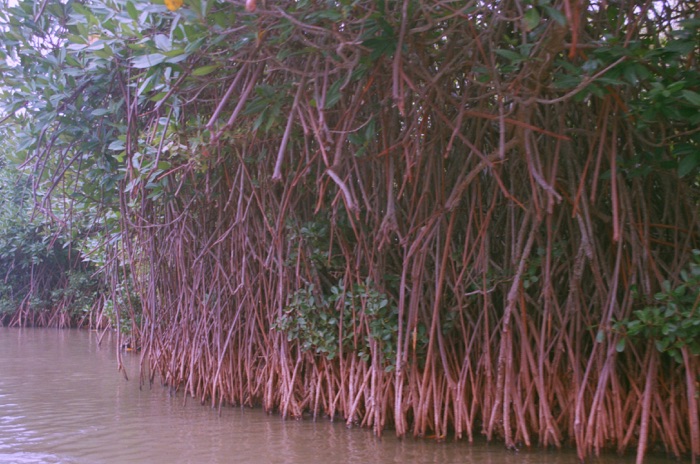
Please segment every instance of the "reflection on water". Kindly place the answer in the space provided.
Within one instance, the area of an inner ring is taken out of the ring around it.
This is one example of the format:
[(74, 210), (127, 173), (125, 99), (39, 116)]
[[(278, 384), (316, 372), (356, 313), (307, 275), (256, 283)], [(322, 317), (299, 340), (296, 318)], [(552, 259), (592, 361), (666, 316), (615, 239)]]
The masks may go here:
[[(397, 440), (388, 432), (385, 438), (376, 438), (367, 430), (347, 428), (342, 424), (325, 421), (285, 421), (257, 410), (225, 407), (220, 413), (193, 400), (183, 404), (183, 398), (168, 396), (168, 390), (159, 386), (140, 389), (137, 380), (126, 381), (116, 369), (114, 343), (107, 335), (99, 347), (96, 334), (84, 331), (60, 331), (45, 329), (16, 329), (0, 328), (0, 463), (279, 463), (396, 463), (561, 464), (577, 462), (572, 451), (531, 451), (516, 453), (505, 451), (499, 444), (437, 443), (419, 440)], [(127, 368), (132, 378), (137, 378), (137, 359), (126, 357)], [(611, 457), (596, 463), (635, 462), (632, 458)], [(672, 462), (649, 459), (649, 463)]]

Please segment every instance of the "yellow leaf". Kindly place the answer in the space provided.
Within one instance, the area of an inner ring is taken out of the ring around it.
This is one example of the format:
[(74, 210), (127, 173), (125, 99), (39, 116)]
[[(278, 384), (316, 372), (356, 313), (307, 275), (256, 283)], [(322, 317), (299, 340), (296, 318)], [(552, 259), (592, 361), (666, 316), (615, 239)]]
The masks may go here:
[(171, 11), (175, 11), (179, 9), (183, 4), (183, 0), (164, 0), (164, 2), (167, 8)]

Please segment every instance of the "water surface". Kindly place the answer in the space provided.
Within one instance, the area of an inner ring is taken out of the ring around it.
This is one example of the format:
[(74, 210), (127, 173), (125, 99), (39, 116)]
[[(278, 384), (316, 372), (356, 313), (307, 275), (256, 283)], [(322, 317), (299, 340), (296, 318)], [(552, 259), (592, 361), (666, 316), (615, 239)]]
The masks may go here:
[[(98, 335), (94, 332), (70, 330), (0, 328), (0, 463), (83, 463), (87, 464), (112, 463), (261, 463), (269, 464), (384, 463), (565, 464), (578, 462), (573, 451), (525, 451), (513, 453), (496, 444), (456, 442), (438, 443), (427, 440), (397, 440), (389, 430), (384, 438), (377, 438), (368, 430), (346, 427), (341, 423), (285, 420), (257, 409), (223, 408), (220, 412), (191, 400), (185, 402), (181, 396), (172, 396), (160, 385), (140, 388), (138, 380), (137, 356), (125, 356), (127, 371), (132, 380), (127, 381), (117, 370), (114, 341), (108, 334), (98, 346)], [(610, 456), (593, 461), (598, 464), (633, 463), (634, 459)], [(644, 461), (654, 464), (675, 462), (670, 459), (655, 458)]]

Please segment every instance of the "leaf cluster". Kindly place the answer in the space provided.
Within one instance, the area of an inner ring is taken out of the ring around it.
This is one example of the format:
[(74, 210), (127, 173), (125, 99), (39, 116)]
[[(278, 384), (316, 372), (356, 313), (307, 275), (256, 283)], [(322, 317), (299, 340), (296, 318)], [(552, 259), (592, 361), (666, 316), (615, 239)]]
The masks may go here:
[[(632, 317), (616, 322), (614, 326), (615, 330), (623, 332), (631, 340), (652, 341), (659, 352), (667, 354), (680, 365), (683, 361), (681, 351), (685, 347), (694, 355), (700, 355), (700, 250), (693, 250), (691, 260), (686, 268), (680, 272), (679, 281), (675, 286), (669, 280), (665, 280), (662, 285), (662, 290), (653, 296), (657, 303), (635, 311)], [(618, 351), (624, 350), (624, 337), (618, 347)]]
[[(311, 351), (330, 360), (339, 355), (341, 348), (344, 353), (356, 353), (359, 358), (366, 362), (371, 361), (371, 352), (380, 352), (384, 355), (380, 361), (388, 372), (395, 367), (396, 346), (398, 331), (398, 311), (396, 306), (385, 293), (380, 292), (369, 279), (348, 289), (341, 279), (337, 284), (331, 287), (329, 294), (319, 295), (312, 284), (296, 291), (292, 296), (290, 302), (276, 322), (274, 328), (287, 334), (287, 340), (298, 342), (302, 351)], [(371, 344), (377, 345), (376, 349), (370, 349)]]

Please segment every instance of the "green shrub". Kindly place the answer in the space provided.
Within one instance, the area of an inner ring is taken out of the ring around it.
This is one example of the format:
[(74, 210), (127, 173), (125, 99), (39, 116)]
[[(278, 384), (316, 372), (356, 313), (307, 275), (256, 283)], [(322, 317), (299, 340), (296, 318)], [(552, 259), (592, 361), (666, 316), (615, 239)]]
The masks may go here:
[[(658, 352), (666, 353), (678, 363), (682, 363), (681, 349), (687, 347), (693, 355), (700, 355), (700, 250), (693, 250), (692, 260), (680, 274), (680, 283), (674, 286), (668, 279), (662, 283), (662, 290), (653, 297), (657, 303), (653, 305), (647, 305), (642, 309), (634, 311), (632, 317), (617, 322), (614, 326), (616, 330), (624, 332), (631, 339), (653, 340)], [(624, 350), (624, 340), (620, 345)]]

